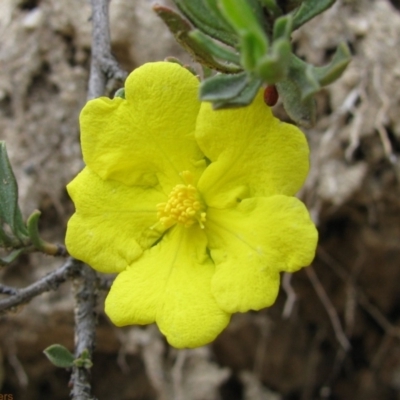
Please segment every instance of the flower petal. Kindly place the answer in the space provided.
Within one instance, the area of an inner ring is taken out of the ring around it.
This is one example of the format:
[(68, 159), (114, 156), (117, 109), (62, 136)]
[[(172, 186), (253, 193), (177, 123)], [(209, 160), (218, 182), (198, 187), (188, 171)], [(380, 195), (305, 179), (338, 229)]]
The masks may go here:
[(261, 196), (265, 197), (277, 194), (294, 195), (303, 184), (309, 169), (309, 150), (305, 136), (297, 127), (280, 121), (272, 115), (270, 108), (266, 106), (261, 91), (251, 105), (242, 108), (213, 111), (209, 103), (203, 103), (197, 120), (196, 133), (196, 138), (200, 147), (204, 153), (212, 162), (203, 174), (199, 182), (198, 186), (207, 204), (212, 207), (221, 208), (233, 205), (238, 199)]
[(131, 73), (126, 80), (125, 89), (126, 99), (118, 98), (110, 99), (103, 97), (89, 101), (82, 110), (80, 117), (82, 150), (86, 164), (103, 179), (113, 179), (128, 185), (154, 186), (159, 181), (167, 195), (173, 186), (182, 181), (179, 173), (189, 169), (197, 178), (205, 167), (204, 158), (194, 139), (195, 122), (200, 105), (197, 96), (199, 81), (189, 71), (175, 63), (158, 62), (145, 64)]
[(206, 252), (206, 237), (204, 231), (197, 226), (187, 228), (177, 225), (164, 235), (160, 243), (144, 253), (142, 257), (117, 276), (106, 300), (105, 311), (115, 325), (120, 326), (135, 324), (148, 324), (155, 321), (171, 345), (178, 348), (200, 346), (210, 342), (226, 327), (231, 316), (220, 309), (211, 293), (211, 280), (215, 267)]
[(76, 211), (68, 223), (66, 238), (66, 246), (71, 255), (89, 264), (98, 271), (110, 273), (119, 272), (141, 255), (144, 249), (148, 248), (156, 242), (163, 233), (158, 230), (162, 226), (157, 224), (157, 229), (150, 229), (157, 221), (156, 204), (167, 199), (164, 194), (152, 188), (129, 187), (115, 181), (103, 180), (87, 167), (67, 186), (68, 191), (76, 206)]
[(318, 234), (305, 206), (297, 198), (280, 195), (264, 198), (256, 198), (243, 200), (237, 208), (224, 210), (208, 208), (206, 229), (209, 240), (209, 247), (216, 266), (216, 272), (212, 281), (212, 292), (221, 308), (230, 313), (257, 310), (269, 306), (275, 301), (279, 287), (279, 271), (293, 272), (311, 263), (314, 258)]

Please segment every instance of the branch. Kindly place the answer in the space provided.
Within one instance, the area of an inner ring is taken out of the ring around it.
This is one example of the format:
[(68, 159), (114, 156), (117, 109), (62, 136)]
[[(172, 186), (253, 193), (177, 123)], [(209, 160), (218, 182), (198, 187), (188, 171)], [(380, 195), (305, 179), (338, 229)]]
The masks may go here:
[(304, 269), (305, 270), (310, 281), (323, 305), (327, 312), (333, 327), (336, 337), (338, 341), (346, 352), (350, 350), (351, 346), (349, 341), (343, 330), (339, 317), (326, 292), (318, 278), (313, 268), (310, 266)]
[(92, 57), (91, 61), (88, 94), (88, 100), (104, 95), (107, 82), (110, 79), (125, 80), (127, 73), (120, 68), (119, 65), (111, 53), (111, 45), (109, 23), (109, 0), (91, 0), (92, 10)]
[[(91, 0), (92, 12), (92, 55), (87, 99), (89, 100), (103, 95), (108, 81), (112, 79), (125, 80), (127, 73), (121, 69), (111, 53), (111, 45), (109, 23), (109, 0)], [(75, 279), (75, 357), (79, 359), (84, 351), (88, 353), (85, 358), (91, 361), (95, 340), (96, 316), (95, 308), (96, 304), (98, 287), (98, 280), (96, 272), (84, 264), (79, 279)], [(90, 370), (86, 367), (75, 366), (72, 373), (71, 380), (72, 385), (71, 396), (73, 400), (92, 400), (95, 398), (91, 395), (90, 374)]]
[(28, 302), (35, 297), (45, 292), (57, 289), (60, 285), (71, 277), (77, 274), (82, 267), (82, 263), (70, 257), (60, 268), (47, 275), (38, 281), (23, 289), (17, 289), (11, 288), (1, 285), (0, 288), (0, 292), (6, 294), (11, 294), (11, 296), (0, 301), (0, 314), (12, 308)]
[(296, 294), (291, 285), (291, 280), (293, 275), (289, 273), (284, 273), (282, 281), (282, 286), (287, 296), (287, 297), (282, 314), (282, 317), (285, 319), (289, 318), (292, 313), (294, 304), (295, 304), (297, 298)]
[(11, 295), (17, 295), (18, 293), (18, 289), (4, 285), (0, 284), (0, 294)]
[(400, 339), (400, 335), (399, 328), (394, 325), (389, 321), (378, 307), (371, 303), (367, 296), (361, 288), (356, 286), (353, 282), (353, 278), (346, 270), (343, 266), (321, 247), (318, 250), (318, 255), (325, 264), (330, 267), (337, 276), (345, 283), (351, 285), (356, 293), (356, 298), (358, 303), (382, 329), (387, 334), (393, 335)]
[[(96, 316), (95, 310), (97, 297), (97, 276), (95, 271), (84, 264), (80, 271), (80, 276), (74, 280), (75, 298), (75, 358), (81, 357), (82, 353), (87, 351), (88, 355), (87, 359), (91, 361), (95, 340)], [(86, 367), (82, 367), (74, 366), (71, 378), (72, 385), (71, 396), (73, 400), (96, 400), (91, 394), (90, 375), (90, 369)]]

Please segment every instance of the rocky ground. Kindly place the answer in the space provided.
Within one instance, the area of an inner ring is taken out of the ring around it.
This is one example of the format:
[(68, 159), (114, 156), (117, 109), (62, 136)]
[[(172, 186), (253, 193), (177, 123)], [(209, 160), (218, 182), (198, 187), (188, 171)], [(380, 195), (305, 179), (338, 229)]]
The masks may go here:
[[(327, 63), (339, 41), (346, 41), (352, 50), (353, 60), (343, 77), (318, 95), (319, 115), (317, 125), (306, 132), (312, 151), (312, 171), (301, 194), (320, 230), (320, 244), (313, 267), (283, 278), (283, 287), (276, 304), (268, 310), (235, 316), (227, 330), (210, 346), (195, 350), (177, 351), (167, 346), (155, 327), (116, 329), (102, 313), (102, 298), (99, 302), (98, 336), (92, 373), (94, 394), (101, 400), (309, 400), (313, 399), (400, 400), (400, 203), (399, 196), (400, 160), (400, 4), (394, 0), (338, 0), (334, 6), (295, 34), (296, 51), (310, 62), (320, 65)], [(82, 0), (0, 0), (0, 140), (5, 140), (20, 187), (20, 204), (26, 217), (36, 208), (43, 212), (41, 230), (47, 240), (63, 242), (66, 222), (73, 211), (64, 186), (82, 167), (77, 119), (86, 97), (91, 41), (90, 6)], [(64, 284), (58, 291), (42, 295), (14, 313), (0, 319), (0, 394), (12, 393), (16, 400), (68, 399), (69, 372), (53, 367), (42, 354), (43, 349), (56, 342), (73, 349), (73, 306), (70, 287)], [(111, 0), (111, 23), (113, 52), (127, 72), (147, 61), (160, 60), (170, 55), (189, 60), (174, 43), (166, 29), (152, 13), (150, 0)], [(34, 254), (20, 258), (14, 265), (0, 270), (0, 280), (7, 285), (23, 287), (60, 265), (60, 260)], [(282, 118), (286, 118), (279, 104), (275, 111)]]

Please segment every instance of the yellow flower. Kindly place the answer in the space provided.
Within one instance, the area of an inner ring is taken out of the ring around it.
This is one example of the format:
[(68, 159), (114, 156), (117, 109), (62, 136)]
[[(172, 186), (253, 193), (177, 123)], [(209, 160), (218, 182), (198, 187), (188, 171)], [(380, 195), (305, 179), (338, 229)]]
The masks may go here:
[(76, 212), (69, 221), (66, 240), (68, 250), (75, 257), (84, 261), (100, 272), (119, 273), (106, 300), (105, 311), (115, 325), (148, 324), (156, 322), (170, 344), (179, 348), (200, 346), (213, 340), (227, 325), (232, 313), (259, 310), (274, 303), (279, 289), (280, 271), (293, 272), (310, 263), (314, 256), (318, 235), (305, 207), (294, 195), (304, 182), (309, 167), (307, 142), (300, 130), (273, 117), (269, 109), (263, 102), (261, 93), (250, 106), (241, 109), (213, 111), (209, 103), (200, 103), (197, 98), (199, 81), (189, 72), (175, 63), (147, 63), (130, 74), (125, 85), (126, 98), (101, 98), (89, 101), (80, 114), (82, 148), (86, 167), (67, 187), (76, 207)]

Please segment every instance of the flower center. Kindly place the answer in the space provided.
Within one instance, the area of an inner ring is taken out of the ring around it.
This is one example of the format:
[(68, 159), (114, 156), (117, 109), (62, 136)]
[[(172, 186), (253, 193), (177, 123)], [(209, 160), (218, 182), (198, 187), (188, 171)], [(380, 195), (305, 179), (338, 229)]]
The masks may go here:
[(206, 219), (205, 207), (196, 188), (193, 184), (193, 175), (188, 171), (181, 172), (181, 175), (186, 183), (187, 184), (179, 184), (174, 187), (168, 197), (168, 201), (157, 204), (157, 216), (160, 222), (166, 227), (170, 227), (176, 223), (180, 223), (186, 227), (189, 227), (197, 221), (203, 230)]

